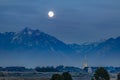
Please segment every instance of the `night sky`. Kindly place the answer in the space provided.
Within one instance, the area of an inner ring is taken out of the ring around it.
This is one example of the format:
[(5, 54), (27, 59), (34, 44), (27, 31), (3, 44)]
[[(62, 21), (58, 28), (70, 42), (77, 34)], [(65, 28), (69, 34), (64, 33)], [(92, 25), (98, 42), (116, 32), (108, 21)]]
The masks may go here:
[[(0, 32), (11, 31), (19, 31), (26, 27), (29, 27), (33, 29), (39, 29), (42, 31), (54, 36), (63, 41), (67, 43), (78, 43), (91, 42), (98, 41), (104, 39), (106, 39), (112, 37), (116, 37), (120, 36), (120, 0), (0, 0)], [(55, 13), (55, 17), (50, 19), (47, 14), (50, 10), (54, 11)]]

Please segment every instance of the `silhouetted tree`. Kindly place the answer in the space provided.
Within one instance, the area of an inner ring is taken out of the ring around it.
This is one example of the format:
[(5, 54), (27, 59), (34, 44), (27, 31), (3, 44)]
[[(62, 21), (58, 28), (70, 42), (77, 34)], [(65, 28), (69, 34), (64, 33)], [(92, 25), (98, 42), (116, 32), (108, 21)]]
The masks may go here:
[(72, 76), (67, 72), (65, 72), (62, 74), (63, 80), (72, 80)]
[(5, 76), (3, 72), (0, 72), (0, 77), (4, 77)]
[(94, 78), (91, 78), (91, 80), (94, 80)]
[(58, 74), (53, 74), (50, 80), (63, 80), (62, 76)]
[(117, 78), (117, 80), (120, 80), (120, 73), (118, 73)]
[(95, 72), (94, 76), (95, 80), (110, 80), (110, 77), (107, 71), (107, 69), (106, 71), (103, 67), (99, 67), (101, 68), (98, 68)]

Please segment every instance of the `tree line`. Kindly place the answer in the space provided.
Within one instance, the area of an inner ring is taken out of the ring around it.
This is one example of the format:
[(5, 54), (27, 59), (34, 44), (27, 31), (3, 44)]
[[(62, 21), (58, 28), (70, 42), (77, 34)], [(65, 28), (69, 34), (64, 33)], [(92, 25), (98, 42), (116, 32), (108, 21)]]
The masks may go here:
[(5, 68), (1, 67), (0, 66), (0, 71), (5, 71), (16, 72), (20, 72), (31, 71), (44, 72), (63, 72), (67, 71), (72, 72), (73, 71), (74, 72), (78, 72), (82, 69), (75, 67), (71, 66), (67, 66), (59, 65), (61, 66), (53, 67), (54, 66), (41, 67), (29, 68), (17, 66), (13, 67), (3, 67)]

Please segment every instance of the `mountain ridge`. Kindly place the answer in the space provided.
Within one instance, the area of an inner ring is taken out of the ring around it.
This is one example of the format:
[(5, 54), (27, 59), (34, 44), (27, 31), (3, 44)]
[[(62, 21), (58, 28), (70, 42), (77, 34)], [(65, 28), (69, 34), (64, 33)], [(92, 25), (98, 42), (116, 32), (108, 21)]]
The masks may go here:
[[(21, 31), (16, 33), (14, 32), (8, 32), (1, 34), (3, 33), (0, 33), (0, 37), (2, 46), (0, 46), (1, 49), (3, 46), (9, 49), (10, 48), (14, 48), (12, 49), (19, 48), (31, 49), (35, 48), (37, 49), (38, 48), (40, 50), (44, 50), (48, 51), (52, 50), (61, 51), (67, 51), (70, 47), (65, 44), (65, 43), (50, 35), (40, 31), (41, 30), (36, 29), (38, 30), (33, 30), (29, 28), (26, 28)], [(7, 45), (6, 43), (7, 41)]]
[[(25, 28), (19, 32), (10, 32), (0, 33), (0, 60), (4, 62), (0, 62), (7, 65), (8, 65), (8, 63), (7, 59), (10, 58), (11, 60), (11, 64), (17, 63), (24, 65), (27, 65), (32, 66), (30, 64), (37, 65), (38, 67), (38, 64), (56, 64), (54, 65), (59, 64), (57, 65), (64, 64), (68, 65), (71, 64), (77, 66), (79, 66), (78, 62), (80, 61), (84, 61), (84, 57), (86, 56), (87, 57), (87, 61), (93, 66), (100, 65), (115, 65), (120, 66), (119, 62), (120, 50), (120, 37), (114, 38), (110, 38), (102, 42), (86, 44), (80, 44), (82, 45), (76, 44), (67, 44), (60, 40), (59, 40), (53, 36), (52, 36), (41, 31), (37, 29), (38, 30), (33, 30), (29, 28)], [(44, 61), (44, 63), (43, 62), (41, 61)], [(40, 62), (38, 62), (39, 60)], [(31, 63), (29, 64), (27, 63)]]
[[(85, 53), (89, 51), (89, 50), (91, 51), (93, 49), (99, 50), (109, 46), (119, 50), (120, 38), (120, 37), (114, 38), (110, 38), (104, 41), (96, 43), (84, 44), (67, 44), (60, 40), (59, 40), (53, 36), (52, 36), (41, 31), (37, 29), (35, 30), (31, 29), (27, 27), (25, 28), (19, 32), (10, 32), (0, 33), (0, 46), (1, 44), (0, 48), (14, 48), (12, 49), (22, 47), (26, 49), (38, 48), (39, 49), (48, 51), (50, 50), (54, 50), (59, 51), (59, 49), (61, 49), (60, 51), (65, 50), (72, 51), (81, 52)], [(86, 52), (84, 52), (85, 50)], [(112, 46), (113, 45), (115, 46)]]

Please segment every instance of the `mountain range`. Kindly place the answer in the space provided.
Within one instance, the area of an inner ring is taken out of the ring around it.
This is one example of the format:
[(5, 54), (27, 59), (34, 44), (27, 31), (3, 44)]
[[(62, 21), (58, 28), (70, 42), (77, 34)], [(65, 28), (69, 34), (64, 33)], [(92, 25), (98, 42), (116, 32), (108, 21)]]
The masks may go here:
[(41, 30), (34, 30), (27, 28), (26, 28), (21, 31), (17, 33), (13, 32), (7, 32), (2, 34), (1, 32), (0, 37), (0, 41), (1, 39), (0, 44), (0, 49), (11, 50), (21, 50), (19, 49), (24, 50), (28, 50), (35, 49), (41, 51), (46, 51), (44, 52), (49, 51), (55, 51), (60, 52), (58, 51), (65, 52), (70, 52), (68, 51), (72, 52), (72, 50), (68, 45), (52, 36), (49, 35), (45, 33), (40, 31)]
[[(89, 65), (111, 65), (120, 66), (119, 60), (120, 54), (120, 37), (115, 38), (111, 38), (103, 41), (102, 42), (98, 42), (86, 44), (67, 44), (60, 40), (59, 40), (56, 38), (37, 29), (38, 30), (34, 30), (29, 28), (25, 28), (19, 32), (10, 32), (0, 33), (0, 53), (1, 57), (0, 58), (2, 61), (0, 61), (3, 66), (8, 64), (9, 65), (25, 65), (25, 67), (27, 63), (28, 65), (27, 66), (45, 65), (60, 65), (60, 64), (80, 66), (80, 62), (84, 63), (84, 61), (88, 61)], [(85, 57), (88, 58), (85, 60), (84, 56)], [(46, 58), (47, 58), (47, 60), (43, 59)], [(9, 62), (10, 60), (10, 64)], [(33, 62), (33, 65), (32, 64)]]

